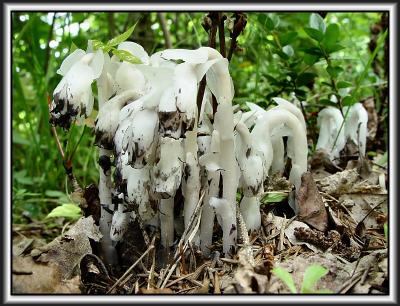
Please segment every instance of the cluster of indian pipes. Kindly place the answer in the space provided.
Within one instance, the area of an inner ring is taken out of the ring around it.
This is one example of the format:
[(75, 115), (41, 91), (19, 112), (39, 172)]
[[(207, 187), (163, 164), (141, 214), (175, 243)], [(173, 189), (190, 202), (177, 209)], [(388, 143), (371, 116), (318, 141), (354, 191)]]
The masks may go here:
[[(301, 183), (301, 175), (307, 171), (307, 148), (306, 124), (300, 109), (292, 103), (280, 98), (273, 98), (278, 105), (267, 111), (251, 103), (247, 103), (249, 111), (242, 111), (232, 105), (234, 90), (228, 67), (228, 61), (215, 49), (203, 47), (196, 50), (168, 49), (149, 56), (141, 46), (133, 42), (122, 42), (117, 49), (127, 52), (137, 60), (138, 64), (123, 60), (100, 49), (95, 51), (90, 41), (87, 51), (77, 49), (65, 59), (57, 72), (64, 76), (54, 91), (50, 112), (52, 124), (68, 129), (75, 120), (81, 121), (92, 114), (94, 99), (91, 85), (96, 80), (98, 100), (98, 114), (95, 124), (96, 143), (100, 150), (99, 160), (100, 170), (99, 195), (101, 206), (100, 229), (103, 235), (102, 248), (109, 262), (115, 262), (115, 243), (123, 238), (130, 222), (139, 216), (143, 223), (155, 225), (160, 228), (162, 246), (167, 248), (173, 245), (177, 238), (175, 234), (176, 220), (183, 217), (185, 229), (190, 226), (191, 218), (197, 207), (201, 207), (200, 226), (191, 241), (207, 255), (212, 244), (215, 218), (223, 230), (223, 253), (229, 257), (236, 245), (237, 233), (237, 212), (236, 194), (239, 189), (244, 195), (239, 205), (247, 229), (257, 229), (261, 226), (260, 198), (264, 191), (264, 183), (271, 173), (283, 171), (286, 157), (290, 158), (292, 164), (289, 180), (297, 190)], [(348, 122), (351, 126), (338, 133), (343, 117), (337, 108), (327, 108), (320, 113), (321, 134), (316, 147), (324, 149), (334, 158), (343, 147), (346, 137), (353, 137), (365, 153), (366, 120), (364, 114), (355, 109), (351, 111)], [(183, 211), (176, 213), (174, 198), (180, 187), (184, 198)], [(204, 76), (207, 83), (201, 105), (197, 103), (199, 84)], [(362, 122), (357, 135), (352, 132)], [(287, 146), (283, 143), (287, 136)]]

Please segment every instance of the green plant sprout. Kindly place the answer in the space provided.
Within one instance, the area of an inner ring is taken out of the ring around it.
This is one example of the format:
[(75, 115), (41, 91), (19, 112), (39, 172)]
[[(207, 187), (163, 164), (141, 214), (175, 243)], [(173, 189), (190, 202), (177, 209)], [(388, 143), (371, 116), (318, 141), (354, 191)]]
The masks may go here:
[(275, 267), (271, 272), (276, 275), (289, 289), (291, 293), (296, 294), (301, 293), (299, 294), (310, 294), (314, 293), (319, 294), (326, 294), (333, 293), (332, 291), (327, 289), (323, 289), (315, 290), (315, 286), (320, 279), (326, 275), (329, 271), (328, 269), (320, 265), (310, 265), (305, 271), (303, 276), (303, 280), (301, 286), (300, 292), (296, 288), (294, 280), (292, 276), (286, 269), (279, 267)]

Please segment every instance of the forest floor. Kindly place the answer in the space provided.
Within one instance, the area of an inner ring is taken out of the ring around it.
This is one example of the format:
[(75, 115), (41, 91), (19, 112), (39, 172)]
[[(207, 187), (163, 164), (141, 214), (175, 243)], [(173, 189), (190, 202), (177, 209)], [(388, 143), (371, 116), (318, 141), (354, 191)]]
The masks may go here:
[[(182, 237), (170, 252), (159, 247), (159, 234), (155, 231), (151, 232), (136, 224), (132, 224), (126, 242), (116, 244), (119, 257), (119, 267), (107, 268), (96, 254), (101, 236), (92, 216), (83, 217), (74, 224), (65, 224), (63, 228), (49, 229), (40, 224), (14, 225), (13, 230), (12, 286), (13, 294), (30, 293), (123, 294), (217, 294), (252, 293), (271, 294), (294, 293), (375, 294), (389, 294), (387, 231), (388, 210), (387, 169), (379, 164), (380, 154), (373, 161), (348, 160), (344, 168), (333, 167), (320, 156), (315, 155), (310, 162), (312, 171), (303, 176), (301, 188), (295, 193), (299, 209), (296, 215), (288, 204), (288, 198), (293, 194), (287, 180), (281, 176), (273, 176), (268, 183), (261, 207), (262, 223), (260, 230), (246, 231), (242, 217), (238, 217), (239, 233), (238, 246), (234, 255), (230, 259), (222, 256), (221, 228), (216, 223), (210, 256), (206, 257), (191, 243), (185, 244)], [(199, 217), (193, 219), (192, 231), (185, 233), (190, 242), (199, 223)], [(43, 233), (57, 238), (48, 243), (43, 238)]]

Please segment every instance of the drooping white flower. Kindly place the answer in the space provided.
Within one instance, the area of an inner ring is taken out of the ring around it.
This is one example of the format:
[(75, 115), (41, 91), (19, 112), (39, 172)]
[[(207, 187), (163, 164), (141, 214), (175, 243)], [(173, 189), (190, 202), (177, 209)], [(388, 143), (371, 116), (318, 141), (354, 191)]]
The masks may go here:
[(113, 140), (114, 136), (119, 124), (120, 120), (120, 112), (123, 107), (140, 98), (144, 94), (140, 91), (130, 89), (112, 98), (108, 101), (100, 108), (95, 124), (95, 133), (96, 137), (95, 141), (98, 146), (111, 150), (113, 147)]
[(92, 82), (100, 76), (103, 69), (104, 59), (103, 52), (100, 50), (94, 53), (87, 53), (81, 49), (77, 49), (65, 59), (57, 73), (61, 74), (63, 77), (53, 92), (53, 100), (50, 109), (50, 123), (69, 129), (71, 122), (76, 119), (81, 120), (89, 116), (92, 112), (94, 99), (91, 88)]
[(184, 159), (184, 152), (182, 143), (182, 139), (175, 139), (168, 137), (161, 137), (159, 140), (159, 144), (156, 155), (156, 162), (151, 172), (152, 190), (161, 198), (167, 198), (174, 197), (177, 190), (181, 182), (183, 167), (182, 163)]
[[(319, 112), (317, 122), (318, 127), (319, 125), (319, 135), (316, 147), (317, 150), (324, 150), (328, 155), (331, 160), (339, 157), (339, 152), (344, 148), (346, 141), (345, 130), (346, 129), (342, 128), (339, 135), (338, 134), (341, 127), (343, 123), (343, 117), (339, 109), (329, 106)], [(336, 139), (336, 143), (334, 147), (334, 144)]]

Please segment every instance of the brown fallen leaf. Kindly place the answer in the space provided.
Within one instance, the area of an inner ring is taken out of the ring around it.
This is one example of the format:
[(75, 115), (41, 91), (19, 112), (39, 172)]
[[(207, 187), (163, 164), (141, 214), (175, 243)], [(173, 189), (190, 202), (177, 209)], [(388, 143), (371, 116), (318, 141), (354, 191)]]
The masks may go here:
[(55, 239), (43, 247), (32, 250), (31, 256), (37, 258), (36, 260), (44, 263), (51, 262), (57, 264), (60, 268), (63, 280), (71, 277), (74, 273), (75, 268), (79, 265), (82, 257), (86, 254), (92, 253), (92, 251), (89, 238), (95, 241), (99, 241), (101, 237), (101, 234), (98, 228), (94, 223), (92, 216), (80, 219), (63, 235)]
[(328, 224), (328, 217), (322, 197), (319, 192), (316, 184), (311, 173), (307, 172), (302, 175), (301, 181), (301, 185), (299, 189), (296, 193), (296, 198), (298, 209), (298, 216), (299, 220), (304, 222), (313, 227), (321, 231), (326, 231)]
[(80, 287), (79, 289), (80, 282), (79, 275), (69, 280), (63, 280), (60, 268), (57, 264), (53, 263), (44, 264), (42, 263), (37, 263), (29, 256), (21, 257), (23, 256), (14, 256), (12, 263), (13, 270), (12, 279), (12, 294), (48, 294), (63, 293), (80, 294), (81, 292)]

